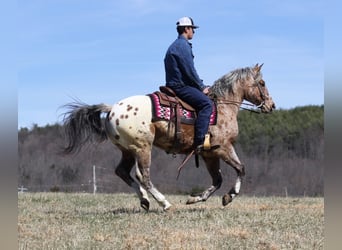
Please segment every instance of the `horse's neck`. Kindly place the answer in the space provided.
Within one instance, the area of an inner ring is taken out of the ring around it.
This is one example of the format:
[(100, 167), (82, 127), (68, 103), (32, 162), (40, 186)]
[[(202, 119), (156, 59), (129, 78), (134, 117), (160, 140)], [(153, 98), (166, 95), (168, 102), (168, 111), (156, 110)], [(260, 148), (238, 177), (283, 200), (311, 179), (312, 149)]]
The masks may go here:
[(222, 91), (222, 92), (218, 91), (218, 93), (213, 93), (214, 95), (217, 94), (217, 99), (219, 106), (219, 107), (225, 115), (229, 115), (230, 119), (234, 119), (235, 117), (237, 120), (237, 117), (239, 110), (244, 98), (244, 91), (240, 84), (236, 85), (235, 85), (229, 90)]
[(230, 121), (228, 122), (233, 123), (237, 122), (237, 118), (241, 103), (241, 101), (237, 99), (233, 98), (225, 98), (223, 99), (218, 99), (217, 102), (218, 106), (217, 104), (218, 114), (219, 114), (218, 119), (222, 119), (224, 121)]
[(222, 101), (222, 102), (227, 104), (225, 105), (229, 107), (228, 108), (231, 114), (233, 114), (236, 118), (238, 113), (240, 106), (243, 101), (243, 100), (242, 94), (240, 95), (236, 93), (235, 94), (231, 93), (230, 94), (226, 94), (226, 95)]

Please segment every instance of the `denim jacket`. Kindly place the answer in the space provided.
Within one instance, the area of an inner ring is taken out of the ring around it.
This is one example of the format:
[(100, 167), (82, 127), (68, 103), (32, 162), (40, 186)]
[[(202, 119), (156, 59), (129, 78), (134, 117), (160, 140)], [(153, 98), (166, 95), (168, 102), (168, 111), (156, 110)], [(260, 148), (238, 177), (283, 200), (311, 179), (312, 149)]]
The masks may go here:
[(180, 34), (177, 39), (171, 44), (167, 51), (164, 59), (164, 63), (166, 75), (166, 86), (173, 88), (189, 85), (198, 89), (202, 91), (205, 87), (202, 81), (199, 77), (194, 66), (193, 56), (192, 49), (192, 45)]

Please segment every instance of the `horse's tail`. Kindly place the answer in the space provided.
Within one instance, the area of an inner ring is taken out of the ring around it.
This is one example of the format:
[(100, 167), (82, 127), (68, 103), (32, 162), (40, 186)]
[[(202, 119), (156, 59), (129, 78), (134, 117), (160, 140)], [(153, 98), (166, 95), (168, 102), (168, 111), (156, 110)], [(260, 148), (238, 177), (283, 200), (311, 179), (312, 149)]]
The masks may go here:
[(105, 131), (104, 122), (101, 117), (101, 113), (107, 113), (111, 111), (111, 106), (103, 104), (93, 105), (88, 105), (83, 103), (75, 102), (74, 103), (66, 104), (64, 107), (70, 110), (64, 113), (64, 133), (66, 138), (67, 144), (62, 150), (62, 153), (67, 154), (71, 154), (77, 152), (88, 142), (95, 142), (99, 143), (104, 141), (108, 138)]

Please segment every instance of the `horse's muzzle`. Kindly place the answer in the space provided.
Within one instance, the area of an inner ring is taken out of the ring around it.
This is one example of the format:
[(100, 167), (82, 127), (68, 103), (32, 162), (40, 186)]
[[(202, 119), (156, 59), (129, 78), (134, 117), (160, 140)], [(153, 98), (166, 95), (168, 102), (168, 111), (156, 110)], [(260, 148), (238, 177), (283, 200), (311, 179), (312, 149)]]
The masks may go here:
[(271, 98), (269, 99), (262, 104), (260, 108), (261, 108), (261, 112), (264, 113), (269, 113), (273, 111), (276, 107), (275, 104)]

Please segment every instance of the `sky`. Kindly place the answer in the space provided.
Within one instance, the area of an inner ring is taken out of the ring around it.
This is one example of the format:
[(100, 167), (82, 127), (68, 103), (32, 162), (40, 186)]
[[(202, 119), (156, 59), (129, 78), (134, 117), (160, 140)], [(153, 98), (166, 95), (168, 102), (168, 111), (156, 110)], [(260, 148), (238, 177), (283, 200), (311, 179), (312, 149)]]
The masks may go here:
[(195, 24), (199, 26), (192, 40), (195, 66), (199, 75), (206, 85), (210, 85), (223, 75), (237, 68), (253, 66), (257, 63), (264, 63), (262, 73), (270, 93), (278, 109), (289, 109), (300, 106), (324, 104), (324, 2), (320, 0), (302, 0), (274, 1), (270, 0), (250, 1), (215, 0), (211, 1), (195, 0), (165, 1), (149, 0), (17, 0), (16, 34), (18, 59), (17, 63), (17, 90), (18, 128), (30, 128), (35, 124), (42, 126), (62, 123), (64, 110), (62, 106), (76, 99), (89, 104), (107, 103), (113, 104), (126, 97), (134, 95), (143, 95), (154, 92), (161, 85), (165, 85), (165, 76), (163, 59), (168, 46), (177, 38), (176, 22), (180, 17), (189, 16), (193, 18)]

